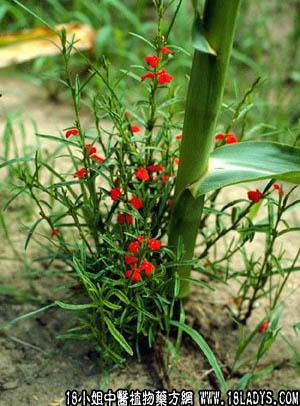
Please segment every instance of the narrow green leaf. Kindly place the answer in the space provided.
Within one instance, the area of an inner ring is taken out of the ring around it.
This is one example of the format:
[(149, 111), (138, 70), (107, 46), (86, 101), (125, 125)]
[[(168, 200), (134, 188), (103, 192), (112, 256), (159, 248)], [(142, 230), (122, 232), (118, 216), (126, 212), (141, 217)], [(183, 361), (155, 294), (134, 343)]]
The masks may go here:
[(155, 46), (148, 40), (142, 36), (137, 34), (133, 32), (129, 32), (129, 34), (143, 41), (148, 44), (148, 45), (154, 49), (155, 49)]
[(103, 305), (106, 305), (104, 306), (108, 307), (113, 310), (120, 310), (122, 307), (120, 305), (114, 304), (106, 300), (104, 300), (102, 301)]
[(298, 330), (300, 330), (300, 322), (295, 324), (294, 323), (293, 328), (296, 333), (297, 335), (298, 333), (297, 329)]
[(23, 187), (6, 202), (3, 207), (3, 211), (5, 211), (8, 207), (19, 195), (25, 191), (26, 191), (26, 187)]
[(201, 16), (197, 16), (194, 22), (192, 37), (193, 35), (193, 47), (197, 50), (204, 53), (216, 56), (216, 52), (213, 48), (209, 43), (207, 39), (207, 34), (204, 26), (203, 21), (200, 17)]
[(68, 186), (76, 184), (82, 184), (83, 182), (79, 180), (75, 180), (73, 181), (69, 181), (61, 182), (54, 184), (47, 188), (50, 189), (54, 189), (66, 186)]
[(114, 338), (115, 338), (128, 354), (133, 355), (133, 351), (132, 349), (120, 332), (116, 329), (112, 322), (105, 316), (104, 317), (104, 322), (107, 324), (109, 331)]
[(276, 179), (293, 183), (300, 184), (300, 148), (290, 146), (272, 142), (244, 142), (220, 147), (211, 153), (208, 170), (202, 178), (188, 187), (195, 198), (205, 194), (216, 189), (235, 184), (266, 179)]
[(26, 250), (33, 234), (36, 228), (41, 221), (45, 219), (43, 218), (39, 218), (39, 219), (35, 221), (33, 225), (30, 229), (27, 236), (24, 249)]
[(20, 290), (16, 288), (3, 285), (0, 285), (0, 295), (4, 295), (11, 296), (16, 298), (18, 297), (22, 299), (23, 300), (31, 302), (41, 302), (41, 299), (37, 298), (33, 296), (27, 292)]
[(215, 291), (215, 289), (206, 283), (200, 280), (189, 277), (179, 277), (179, 280), (182, 281), (188, 281), (199, 285), (210, 290)]
[(187, 333), (197, 344), (203, 352), (205, 355), (209, 363), (212, 367), (221, 385), (224, 392), (226, 392), (228, 389), (222, 372), (212, 351), (202, 336), (196, 331), (190, 327), (185, 324), (171, 320), (170, 324), (182, 329), (185, 333)]
[(246, 373), (239, 381), (236, 386), (235, 390), (240, 390), (244, 389), (246, 384), (250, 381), (253, 375), (251, 374), (253, 373)]
[(35, 315), (46, 310), (47, 309), (55, 306), (55, 302), (50, 304), (43, 307), (28, 313), (22, 315), (10, 321), (4, 322), (5, 323), (0, 323), (0, 329), (7, 327), (7, 326), (15, 324), (21, 320)]
[(63, 302), (59, 301), (55, 301), (55, 304), (64, 309), (69, 310), (84, 310), (90, 308), (94, 308), (97, 306), (94, 304), (67, 304)]
[(0, 168), (4, 168), (3, 167), (12, 165), (18, 163), (26, 162), (34, 160), (32, 156), (26, 156), (28, 157), (19, 158), (15, 158), (8, 161), (7, 161), (0, 163)]
[(79, 147), (79, 145), (69, 140), (62, 138), (55, 137), (50, 135), (42, 134), (36, 134), (37, 137), (49, 139), (56, 142), (62, 143), (68, 145), (72, 145), (78, 147)]
[(126, 304), (129, 304), (130, 302), (128, 298), (123, 292), (113, 289), (113, 291), (112, 289), (107, 297), (108, 300), (112, 295), (116, 295), (120, 300)]

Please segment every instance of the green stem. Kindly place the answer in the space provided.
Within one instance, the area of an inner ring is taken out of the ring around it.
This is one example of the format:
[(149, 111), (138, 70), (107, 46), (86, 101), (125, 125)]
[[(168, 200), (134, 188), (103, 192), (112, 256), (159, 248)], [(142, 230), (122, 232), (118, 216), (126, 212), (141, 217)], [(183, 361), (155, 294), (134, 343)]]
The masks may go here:
[[(213, 145), (215, 126), (223, 95), (226, 75), (229, 63), (238, 12), (241, 0), (207, 0), (205, 5), (203, 22), (207, 40), (212, 48), (216, 51), (216, 56), (195, 50), (185, 112), (183, 136), (180, 152), (180, 164), (175, 188), (174, 207), (170, 223), (169, 234), (169, 244), (176, 253), (181, 239), (184, 247), (184, 260), (189, 260), (193, 258), (194, 249), (202, 214), (204, 197), (194, 199), (186, 187), (204, 176), (207, 169), (209, 156)], [(189, 283), (182, 280), (178, 297), (186, 297), (189, 292)], [(181, 266), (178, 270), (179, 276), (190, 276), (191, 266)]]

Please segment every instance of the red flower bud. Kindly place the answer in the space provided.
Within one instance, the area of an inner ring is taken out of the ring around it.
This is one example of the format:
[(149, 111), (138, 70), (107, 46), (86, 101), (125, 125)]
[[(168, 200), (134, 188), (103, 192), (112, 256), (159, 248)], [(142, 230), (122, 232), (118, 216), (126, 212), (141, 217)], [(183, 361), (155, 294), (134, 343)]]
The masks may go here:
[(139, 179), (144, 181), (148, 181), (150, 179), (148, 171), (141, 166), (140, 166), (136, 172), (135, 171), (135, 176)]
[(91, 157), (92, 158), (98, 161), (98, 162), (103, 163), (104, 161), (104, 159), (95, 154), (91, 155)]
[(151, 263), (145, 260), (142, 260), (141, 266), (140, 269), (145, 271), (145, 273), (148, 277), (153, 270), (154, 273), (156, 269), (154, 265)]
[(87, 144), (86, 143), (85, 148), (89, 156), (90, 155), (95, 154), (97, 152), (95, 147), (92, 147), (91, 144)]
[(146, 80), (144, 79), (151, 78), (155, 78), (155, 74), (154, 74), (151, 72), (150, 72), (146, 74), (141, 76), (141, 81), (143, 82)]
[(163, 54), (168, 54), (173, 52), (168, 48), (166, 47), (163, 47), (160, 52)]
[(149, 239), (147, 242), (149, 246), (150, 250), (155, 251), (155, 250), (159, 250), (161, 247), (161, 242), (158, 240), (153, 239)]
[(132, 133), (136, 133), (141, 131), (140, 128), (134, 125), (132, 125), (130, 126)]
[(267, 330), (268, 326), (268, 321), (266, 320), (260, 325), (259, 330), (261, 332), (265, 332)]
[(137, 263), (138, 261), (138, 257), (134, 257), (129, 255), (125, 255), (125, 261), (126, 265), (127, 265), (131, 263)]
[(135, 253), (139, 251), (140, 247), (139, 243), (137, 242), (133, 242), (131, 243), (130, 243), (128, 248), (130, 252), (131, 251), (133, 253)]
[(148, 56), (144, 57), (144, 58), (149, 66), (150, 66), (154, 68), (156, 68), (158, 64), (159, 63), (157, 62), (162, 60), (162, 58), (160, 58), (155, 55), (151, 56)]
[(56, 228), (52, 231), (51, 236), (53, 239), (60, 231), (60, 229), (58, 228)]
[(111, 199), (114, 201), (118, 199), (120, 195), (121, 197), (122, 195), (121, 188), (119, 187), (117, 188), (111, 189), (110, 192)]
[(162, 70), (156, 73), (158, 77), (157, 78), (158, 83), (161, 84), (170, 83), (172, 81), (173, 77), (173, 76), (168, 73), (163, 69)]
[(262, 196), (263, 198), (263, 193), (261, 193), (259, 189), (254, 190), (256, 191), (248, 191), (248, 196), (249, 200), (254, 201), (252, 202), (257, 203), (261, 198)]
[(81, 169), (75, 172), (73, 176), (75, 179), (75, 177), (84, 178), (86, 174), (86, 170), (85, 168), (81, 168)]
[(140, 236), (136, 237), (136, 240), (140, 243), (142, 243), (143, 242), (145, 237), (143, 236)]
[(77, 135), (79, 133), (78, 129), (73, 129), (66, 131), (65, 136), (67, 138), (68, 138), (72, 135)]
[(130, 201), (129, 199), (129, 203), (131, 203), (135, 209), (139, 210), (139, 209), (143, 207), (143, 203), (138, 197), (134, 195)]
[(131, 277), (133, 281), (137, 281), (141, 279), (140, 270), (139, 268), (133, 267), (135, 268), (131, 270), (127, 270), (125, 274), (127, 278), (128, 277)]
[(237, 143), (238, 141), (237, 137), (234, 135), (225, 135), (226, 137), (226, 143), (229, 144)]

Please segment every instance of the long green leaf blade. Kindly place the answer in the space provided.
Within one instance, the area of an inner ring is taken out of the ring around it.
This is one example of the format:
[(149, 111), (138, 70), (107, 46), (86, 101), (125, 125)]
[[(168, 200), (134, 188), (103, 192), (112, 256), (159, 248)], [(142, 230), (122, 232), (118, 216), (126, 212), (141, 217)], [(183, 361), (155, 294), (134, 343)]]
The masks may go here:
[(192, 184), (189, 189), (195, 198), (217, 189), (227, 186), (240, 183), (266, 179), (276, 179), (293, 183), (300, 184), (300, 148), (290, 146), (272, 142), (244, 142), (235, 144), (223, 146), (213, 151), (210, 158), (208, 170), (202, 179)]
[(56, 299), (55, 304), (62, 308), (66, 310), (85, 310), (89, 308), (94, 308), (97, 306), (94, 304), (68, 304), (57, 300)]
[(108, 327), (108, 329), (111, 334), (119, 343), (125, 350), (128, 353), (132, 356), (133, 355), (133, 351), (132, 349), (120, 332), (116, 329), (112, 322), (106, 317), (104, 317), (104, 320)]
[(222, 387), (223, 391), (227, 391), (228, 389), (222, 372), (212, 351), (202, 336), (195, 330), (183, 323), (178, 322), (174, 321), (171, 321), (170, 324), (175, 326), (181, 329), (191, 337), (197, 344), (203, 352), (205, 355), (209, 363), (212, 367)]
[(33, 160), (33, 158), (32, 156), (29, 156), (21, 158), (16, 158), (6, 161), (0, 163), (0, 168), (4, 168), (3, 167), (12, 165), (18, 163), (28, 162)]

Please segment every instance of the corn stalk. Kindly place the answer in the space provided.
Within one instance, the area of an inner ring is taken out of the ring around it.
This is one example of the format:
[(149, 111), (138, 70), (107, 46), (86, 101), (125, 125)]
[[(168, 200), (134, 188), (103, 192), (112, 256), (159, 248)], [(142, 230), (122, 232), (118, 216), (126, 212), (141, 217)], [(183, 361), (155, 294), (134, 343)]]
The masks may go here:
[[(194, 29), (194, 44), (195, 50), (187, 100), (181, 149), (180, 154), (180, 164), (176, 183), (174, 200), (169, 232), (169, 244), (178, 255), (183, 247), (183, 260), (189, 261), (193, 258), (196, 240), (201, 219), (205, 194), (214, 190), (234, 184), (265, 179), (275, 179), (300, 184), (300, 149), (292, 146), (271, 142), (244, 142), (220, 147), (211, 152), (214, 136), (215, 127), (223, 95), (225, 82), (232, 46), (236, 22), (240, 4), (240, 0), (206, 0), (203, 19), (197, 14)], [(190, 276), (191, 265), (185, 265), (172, 270), (178, 272), (180, 283), (180, 288), (177, 297), (184, 298), (189, 294), (189, 280), (181, 280)], [(194, 4), (196, 9), (197, 0)]]
[[(205, 5), (203, 19), (197, 14), (194, 29), (194, 44), (196, 48), (194, 55), (185, 113), (183, 135), (180, 153), (180, 163), (176, 183), (173, 210), (169, 231), (169, 244), (176, 252), (182, 240), (184, 251), (183, 260), (189, 260), (193, 258), (194, 250), (202, 213), (204, 197), (203, 195), (197, 198), (193, 197), (187, 186), (202, 178), (207, 171), (208, 161), (214, 138), (214, 133), (217, 117), (220, 109), (236, 24), (240, 4), (240, 0), (207, 0)], [(189, 292), (189, 282), (183, 280), (180, 285), (179, 297), (186, 297)], [(190, 277), (191, 266), (181, 266), (178, 271), (180, 277)]]

